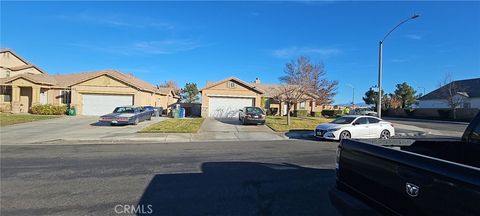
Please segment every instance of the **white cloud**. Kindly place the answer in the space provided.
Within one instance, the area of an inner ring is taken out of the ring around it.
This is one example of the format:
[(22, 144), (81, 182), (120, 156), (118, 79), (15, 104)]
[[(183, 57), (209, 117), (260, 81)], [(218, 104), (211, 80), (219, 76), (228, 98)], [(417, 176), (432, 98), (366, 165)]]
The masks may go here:
[(194, 40), (186, 39), (170, 39), (166, 40), (148, 41), (143, 41), (137, 42), (133, 44), (133, 49), (140, 52), (151, 54), (172, 54), (180, 52), (187, 51), (206, 46), (206, 45), (200, 43)]
[(280, 58), (288, 58), (295, 57), (301, 55), (318, 55), (324, 58), (328, 58), (328, 57), (342, 53), (343, 52), (339, 49), (331, 48), (326, 48), (304, 47), (298, 47), (294, 46), (294, 47), (285, 48), (273, 50), (272, 52), (273, 56)]
[(131, 42), (126, 44), (110, 45), (102, 45), (85, 42), (73, 43), (69, 44), (69, 45), (90, 50), (98, 52), (103, 52), (112, 54), (123, 55), (147, 54), (152, 55), (165, 55), (188, 51), (196, 49), (202, 47), (208, 46), (208, 44), (203, 44), (196, 40), (188, 39), (164, 39), (166, 40), (144, 41), (139, 41)]
[(406, 34), (408, 35), (404, 35), (408, 38), (414, 40), (421, 40), (422, 38), (422, 36), (421, 35), (413, 34)]

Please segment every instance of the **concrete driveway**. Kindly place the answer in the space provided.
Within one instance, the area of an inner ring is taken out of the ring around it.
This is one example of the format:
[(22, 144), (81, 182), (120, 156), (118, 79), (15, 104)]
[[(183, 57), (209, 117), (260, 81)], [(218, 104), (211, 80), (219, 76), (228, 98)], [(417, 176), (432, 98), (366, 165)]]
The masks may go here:
[(215, 137), (216, 140), (236, 140), (240, 141), (257, 140), (282, 140), (286, 138), (283, 135), (276, 133), (266, 126), (264, 125), (242, 125), (240, 121), (236, 118), (207, 118), (202, 125), (198, 134), (195, 135), (198, 140), (206, 140), (210, 137)]
[(0, 135), (1, 144), (25, 144), (44, 143), (59, 140), (71, 140), (75, 139), (82, 140), (96, 140), (104, 138), (128, 136), (134, 134), (138, 131), (151, 124), (164, 120), (166, 118), (153, 118), (152, 121), (146, 121), (142, 122), (137, 125), (115, 126), (111, 126), (108, 124), (102, 124), (98, 123), (98, 117), (86, 116), (79, 116), (73, 117), (68, 116), (60, 118), (19, 124), (3, 127), (1, 128)]

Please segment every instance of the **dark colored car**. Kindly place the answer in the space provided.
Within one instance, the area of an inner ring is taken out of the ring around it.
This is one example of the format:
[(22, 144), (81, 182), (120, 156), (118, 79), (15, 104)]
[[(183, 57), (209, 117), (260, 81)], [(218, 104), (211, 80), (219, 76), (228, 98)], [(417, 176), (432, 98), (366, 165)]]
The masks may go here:
[(251, 123), (256, 124), (265, 124), (265, 121), (266, 115), (262, 109), (258, 107), (243, 107), (245, 108), (238, 110), (240, 111), (239, 115), (239, 119), (244, 125), (247, 124)]
[(330, 191), (330, 199), (332, 203), (338, 210), (346, 215), (353, 213), (362, 213), (366, 215), (374, 215), (378, 213), (384, 215), (480, 215), (480, 112), (471, 122), (465, 131), (461, 139), (448, 138), (428, 139), (352, 140), (353, 139), (342, 140), (337, 150), (336, 177), (337, 186)]
[(149, 106), (145, 106), (143, 107), (146, 111), (150, 111), (152, 112), (152, 116), (156, 116), (157, 113), (161, 114), (159, 113), (159, 109), (157, 107)]
[(101, 116), (99, 121), (102, 122), (107, 122), (111, 124), (112, 125), (124, 125), (131, 124), (135, 125), (142, 121), (147, 120), (151, 120), (152, 116), (152, 111), (146, 110), (141, 107), (127, 106), (123, 106), (121, 107), (116, 107), (112, 113), (105, 115)]

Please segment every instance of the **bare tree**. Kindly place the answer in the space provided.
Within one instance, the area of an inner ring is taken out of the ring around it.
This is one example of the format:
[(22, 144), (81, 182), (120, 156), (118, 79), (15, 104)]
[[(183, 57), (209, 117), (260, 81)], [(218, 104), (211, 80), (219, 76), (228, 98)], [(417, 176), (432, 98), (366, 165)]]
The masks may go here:
[(281, 85), (280, 92), (283, 96), (284, 100), (287, 104), (287, 122), (290, 126), (290, 111), (291, 105), (301, 102), (304, 102), (309, 97), (313, 97), (319, 105), (324, 105), (332, 103), (333, 99), (333, 96), (335, 96), (338, 83), (337, 81), (330, 81), (325, 78), (326, 73), (323, 64), (315, 64), (311, 63), (309, 58), (305, 56), (300, 56), (299, 58), (286, 64), (284, 71), (285, 75), (279, 78), (281, 82), (285, 83), (285, 85)]
[(290, 125), (291, 121), (290, 114), (291, 108), (296, 104), (307, 101), (306, 100), (306, 93), (302, 88), (301, 86), (297, 85), (282, 84), (274, 88), (272, 92), (273, 94), (272, 98), (277, 101), (280, 105), (284, 102), (287, 106), (286, 110), (287, 114), (287, 124)]
[(179, 95), (180, 94), (180, 90), (181, 90), (179, 86), (176, 81), (172, 80), (168, 80), (163, 83), (164, 84), (157, 85), (157, 87), (168, 88), (172, 89), (175, 93), (175, 94)]
[(333, 102), (333, 98), (336, 94), (336, 90), (338, 85), (338, 81), (330, 81), (325, 78), (326, 74), (325, 68), (323, 64), (317, 64), (311, 63), (310, 58), (301, 55), (298, 59), (286, 64), (285, 73), (287, 75), (280, 77), (280, 80), (287, 84), (302, 85), (304, 91), (312, 94), (317, 96), (316, 103), (320, 105), (328, 105)]
[(457, 83), (453, 81), (453, 77), (451, 73), (447, 73), (444, 78), (439, 84), (442, 96), (445, 96), (445, 99), (449, 107), (452, 109), (453, 113), (453, 119), (456, 119), (456, 109), (460, 106), (463, 101), (463, 97), (460, 95), (463, 91), (462, 87), (457, 84)]

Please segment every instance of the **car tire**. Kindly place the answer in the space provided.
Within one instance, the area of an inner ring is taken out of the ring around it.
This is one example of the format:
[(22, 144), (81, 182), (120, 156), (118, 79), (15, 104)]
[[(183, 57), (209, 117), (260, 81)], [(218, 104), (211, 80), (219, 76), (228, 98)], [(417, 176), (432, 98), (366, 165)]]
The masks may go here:
[(246, 125), (246, 121), (245, 118), (243, 118), (242, 123), (244, 125)]
[(148, 116), (150, 117), (146, 120), (151, 121), (152, 120), (152, 116)]
[(351, 134), (350, 132), (345, 130), (346, 131), (342, 131), (339, 135), (339, 140), (341, 141), (343, 139), (349, 139), (351, 138)]
[(139, 122), (139, 118), (135, 118), (134, 123), (133, 121), (133, 125), (137, 125)]
[(390, 131), (388, 130), (383, 130), (380, 135), (380, 139), (389, 139), (390, 137)]
[(110, 126), (116, 126), (116, 124), (114, 123), (110, 123)]

